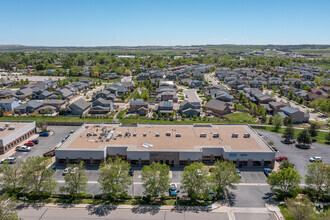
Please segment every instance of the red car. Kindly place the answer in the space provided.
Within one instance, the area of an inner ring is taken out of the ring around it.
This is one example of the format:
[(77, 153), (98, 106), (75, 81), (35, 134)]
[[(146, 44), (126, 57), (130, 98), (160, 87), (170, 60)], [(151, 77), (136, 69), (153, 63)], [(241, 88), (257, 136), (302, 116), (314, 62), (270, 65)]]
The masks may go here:
[(26, 146), (34, 146), (35, 144), (35, 143), (31, 141), (24, 144)]
[(284, 160), (288, 160), (289, 159), (285, 156), (278, 156), (280, 157), (276, 157), (276, 161), (280, 162)]

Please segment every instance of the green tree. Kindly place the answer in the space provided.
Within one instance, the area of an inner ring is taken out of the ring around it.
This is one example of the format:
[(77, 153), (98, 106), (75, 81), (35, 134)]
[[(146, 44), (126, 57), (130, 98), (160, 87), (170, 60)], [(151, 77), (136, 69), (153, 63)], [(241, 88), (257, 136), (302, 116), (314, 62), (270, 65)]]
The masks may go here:
[(99, 171), (99, 175), (98, 182), (100, 183), (101, 187), (101, 191), (105, 194), (110, 198), (114, 199), (126, 193), (128, 186), (132, 184), (132, 179), (129, 175), (130, 166), (128, 162), (122, 160), (118, 157), (117, 156), (114, 160), (110, 158), (106, 161), (101, 164)]
[(69, 193), (73, 198), (77, 197), (79, 193), (83, 193), (86, 192), (87, 181), (88, 179), (87, 178), (86, 171), (84, 167), (84, 162), (80, 162), (79, 164), (69, 164), (67, 167), (68, 171), (65, 176), (64, 178), (66, 186), (62, 187), (60, 187), (60, 191), (63, 192)]
[(285, 93), (284, 89), (281, 87), (279, 93), (280, 96), (283, 96)]
[(313, 218), (314, 211), (314, 207), (310, 200), (308, 198), (304, 197), (302, 198), (294, 198), (286, 200), (286, 203), (288, 214), (290, 214), (294, 219), (299, 220), (308, 220)]
[(319, 162), (315, 162), (308, 165), (307, 164), (305, 168), (307, 172), (305, 176), (305, 182), (308, 186), (309, 187), (315, 189), (318, 198), (329, 189), (330, 183), (330, 167), (329, 167), (324, 163)]
[(20, 219), (17, 214), (16, 208), (17, 204), (9, 198), (8, 197), (8, 196), (4, 194), (5, 195), (0, 195), (0, 219), (3, 220), (16, 220)]
[(233, 184), (236, 184), (240, 182), (240, 178), (236, 171), (236, 166), (233, 162), (229, 161), (225, 161), (221, 162), (220, 161), (216, 161), (214, 165), (214, 168), (211, 175), (211, 180), (214, 191), (215, 191), (218, 198), (222, 195), (221, 194), (229, 190), (230, 189), (236, 189), (236, 186)]
[(12, 164), (4, 163), (0, 168), (0, 174), (1, 172), (2, 176), (0, 176), (0, 185), (5, 191), (14, 192), (18, 193), (19, 192), (21, 188), (20, 186), (22, 182), (22, 169), (21, 163)]
[(22, 181), (22, 185), (27, 192), (39, 193), (44, 192), (53, 192), (56, 187), (57, 183), (55, 179), (53, 178), (56, 171), (48, 169), (48, 167), (52, 162), (51, 158), (47, 157), (34, 156), (32, 157), (28, 157), (24, 163), (23, 161), (22, 168)]
[(161, 164), (153, 162), (151, 165), (147, 166), (143, 166), (141, 174), (142, 174), (142, 180), (143, 184), (142, 185), (144, 189), (144, 193), (145, 195), (149, 195), (150, 197), (155, 198), (161, 195), (165, 195), (163, 194), (168, 191), (170, 183), (169, 178), (169, 173), (170, 169), (168, 165), (164, 164)]
[(152, 118), (156, 118), (157, 116), (156, 112), (153, 112), (152, 116), (154, 117)]
[(294, 129), (292, 125), (288, 125), (285, 129), (284, 134), (283, 133), (282, 137), (285, 138), (285, 142), (291, 142), (294, 138)]
[(326, 136), (325, 134), (325, 138), (328, 144), (330, 143), (330, 132), (327, 132)]
[(57, 97), (60, 101), (61, 100), (63, 99), (61, 95), (59, 94), (58, 93)]
[(288, 99), (291, 100), (293, 99), (294, 95), (294, 94), (293, 90), (290, 90), (288, 94)]
[(294, 164), (289, 162), (289, 160), (283, 160), (280, 165), (279, 168), (281, 169), (290, 168), (294, 168)]
[(146, 101), (149, 99), (149, 96), (147, 92), (146, 92), (142, 94), (142, 98), (145, 102)]
[(208, 175), (209, 171), (207, 167), (202, 163), (198, 162), (195, 162), (184, 168), (184, 171), (182, 177), (181, 184), (181, 188), (184, 192), (188, 193), (188, 196), (193, 200), (194, 200), (200, 197), (205, 197), (207, 194), (210, 187), (210, 183)]
[(277, 114), (273, 117), (272, 122), (273, 126), (274, 124), (274, 131), (278, 132), (282, 125), (283, 120), (281, 116)]
[(305, 145), (308, 145), (312, 143), (312, 139), (308, 130), (309, 129), (305, 129), (301, 131), (298, 135), (297, 139), (298, 143)]
[(311, 137), (316, 137), (318, 133), (319, 127), (316, 123), (311, 123), (311, 126), (309, 127), (308, 132), (309, 132)]
[(277, 192), (284, 196), (285, 197), (290, 193), (295, 193), (298, 188), (299, 190), (299, 185), (302, 177), (301, 176), (298, 172), (298, 171), (292, 168), (283, 168), (285, 169), (281, 169), (277, 172), (275, 171), (271, 173), (267, 179), (267, 183), (270, 185), (271, 189), (273, 192)]

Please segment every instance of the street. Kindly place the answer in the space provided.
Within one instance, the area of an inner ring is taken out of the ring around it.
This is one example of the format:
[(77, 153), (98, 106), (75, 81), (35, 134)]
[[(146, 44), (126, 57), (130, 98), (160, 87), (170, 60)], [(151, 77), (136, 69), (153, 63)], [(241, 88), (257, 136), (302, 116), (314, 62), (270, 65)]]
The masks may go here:
[(198, 220), (202, 219), (213, 220), (256, 220), (254, 219), (263, 220), (275, 220), (276, 218), (274, 213), (265, 208), (258, 209), (256, 208), (232, 208), (224, 206), (212, 211), (202, 211), (197, 208), (173, 207), (164, 208), (147, 206), (120, 207), (108, 205), (92, 205), (82, 206), (81, 208), (69, 207), (58, 205), (59, 206), (47, 207), (19, 207), (19, 217), (26, 220), (33, 219), (45, 219), (49, 220), (56, 219), (106, 219), (124, 220), (129, 219), (158, 220)]

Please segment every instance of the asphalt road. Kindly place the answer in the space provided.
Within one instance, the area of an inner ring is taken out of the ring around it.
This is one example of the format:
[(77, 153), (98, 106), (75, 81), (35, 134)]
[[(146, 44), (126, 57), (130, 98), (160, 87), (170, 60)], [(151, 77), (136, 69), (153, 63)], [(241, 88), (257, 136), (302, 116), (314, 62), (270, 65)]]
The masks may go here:
[(296, 169), (297, 169), (302, 176), (305, 176), (306, 172), (305, 168), (306, 164), (309, 164), (309, 158), (315, 156), (320, 156), (323, 158), (323, 162), (328, 163), (330, 162), (330, 148), (328, 145), (324, 145), (316, 143), (313, 143), (311, 149), (302, 149), (298, 148), (293, 144), (284, 144), (281, 142), (283, 139), (281, 134), (265, 131), (261, 130), (257, 130), (257, 132), (264, 136), (264, 138), (267, 142), (271, 140), (274, 142), (274, 147), (276, 147), (277, 148), (279, 152), (276, 152), (276, 156), (287, 156), (290, 162), (294, 164)]
[(19, 217), (26, 220), (43, 219), (51, 220), (64, 219), (62, 220), (71, 219), (102, 219), (125, 220), (137, 219), (150, 220), (198, 220), (202, 219), (213, 220), (227, 220), (232, 219), (243, 220), (274, 220), (276, 219), (273, 213), (267, 212), (258, 212), (257, 210), (250, 212), (243, 212), (234, 210), (225, 212), (210, 212), (192, 211), (170, 210), (159, 210), (156, 206), (156, 208), (137, 206), (130, 209), (117, 209), (115, 207), (100, 205), (90, 205), (86, 208), (80, 208), (56, 207), (52, 208), (42, 207), (37, 207), (21, 208), (18, 213)]
[(195, 89), (187, 89), (183, 91), (183, 93), (185, 97), (185, 99), (189, 101), (190, 102), (201, 102), (201, 101), (198, 95), (197, 94), (197, 90)]

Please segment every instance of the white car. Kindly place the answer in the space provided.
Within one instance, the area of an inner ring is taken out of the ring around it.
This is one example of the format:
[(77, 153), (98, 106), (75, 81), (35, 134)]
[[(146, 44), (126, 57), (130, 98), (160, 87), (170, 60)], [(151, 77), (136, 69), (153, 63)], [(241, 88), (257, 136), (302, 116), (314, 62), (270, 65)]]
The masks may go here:
[(8, 162), (9, 164), (13, 164), (16, 163), (16, 158), (14, 157), (9, 157), (4, 159), (3, 160), (2, 158), (1, 163)]
[(74, 167), (73, 169), (65, 168), (62, 175), (65, 175), (69, 173), (70, 172), (72, 174), (76, 173), (76, 172), (78, 169), (78, 167)]
[(27, 152), (31, 151), (31, 147), (27, 146), (22, 146), (18, 148), (17, 147), (17, 151)]
[(315, 162), (318, 161), (322, 162), (322, 157), (316, 156), (312, 157), (308, 160), (311, 162)]

